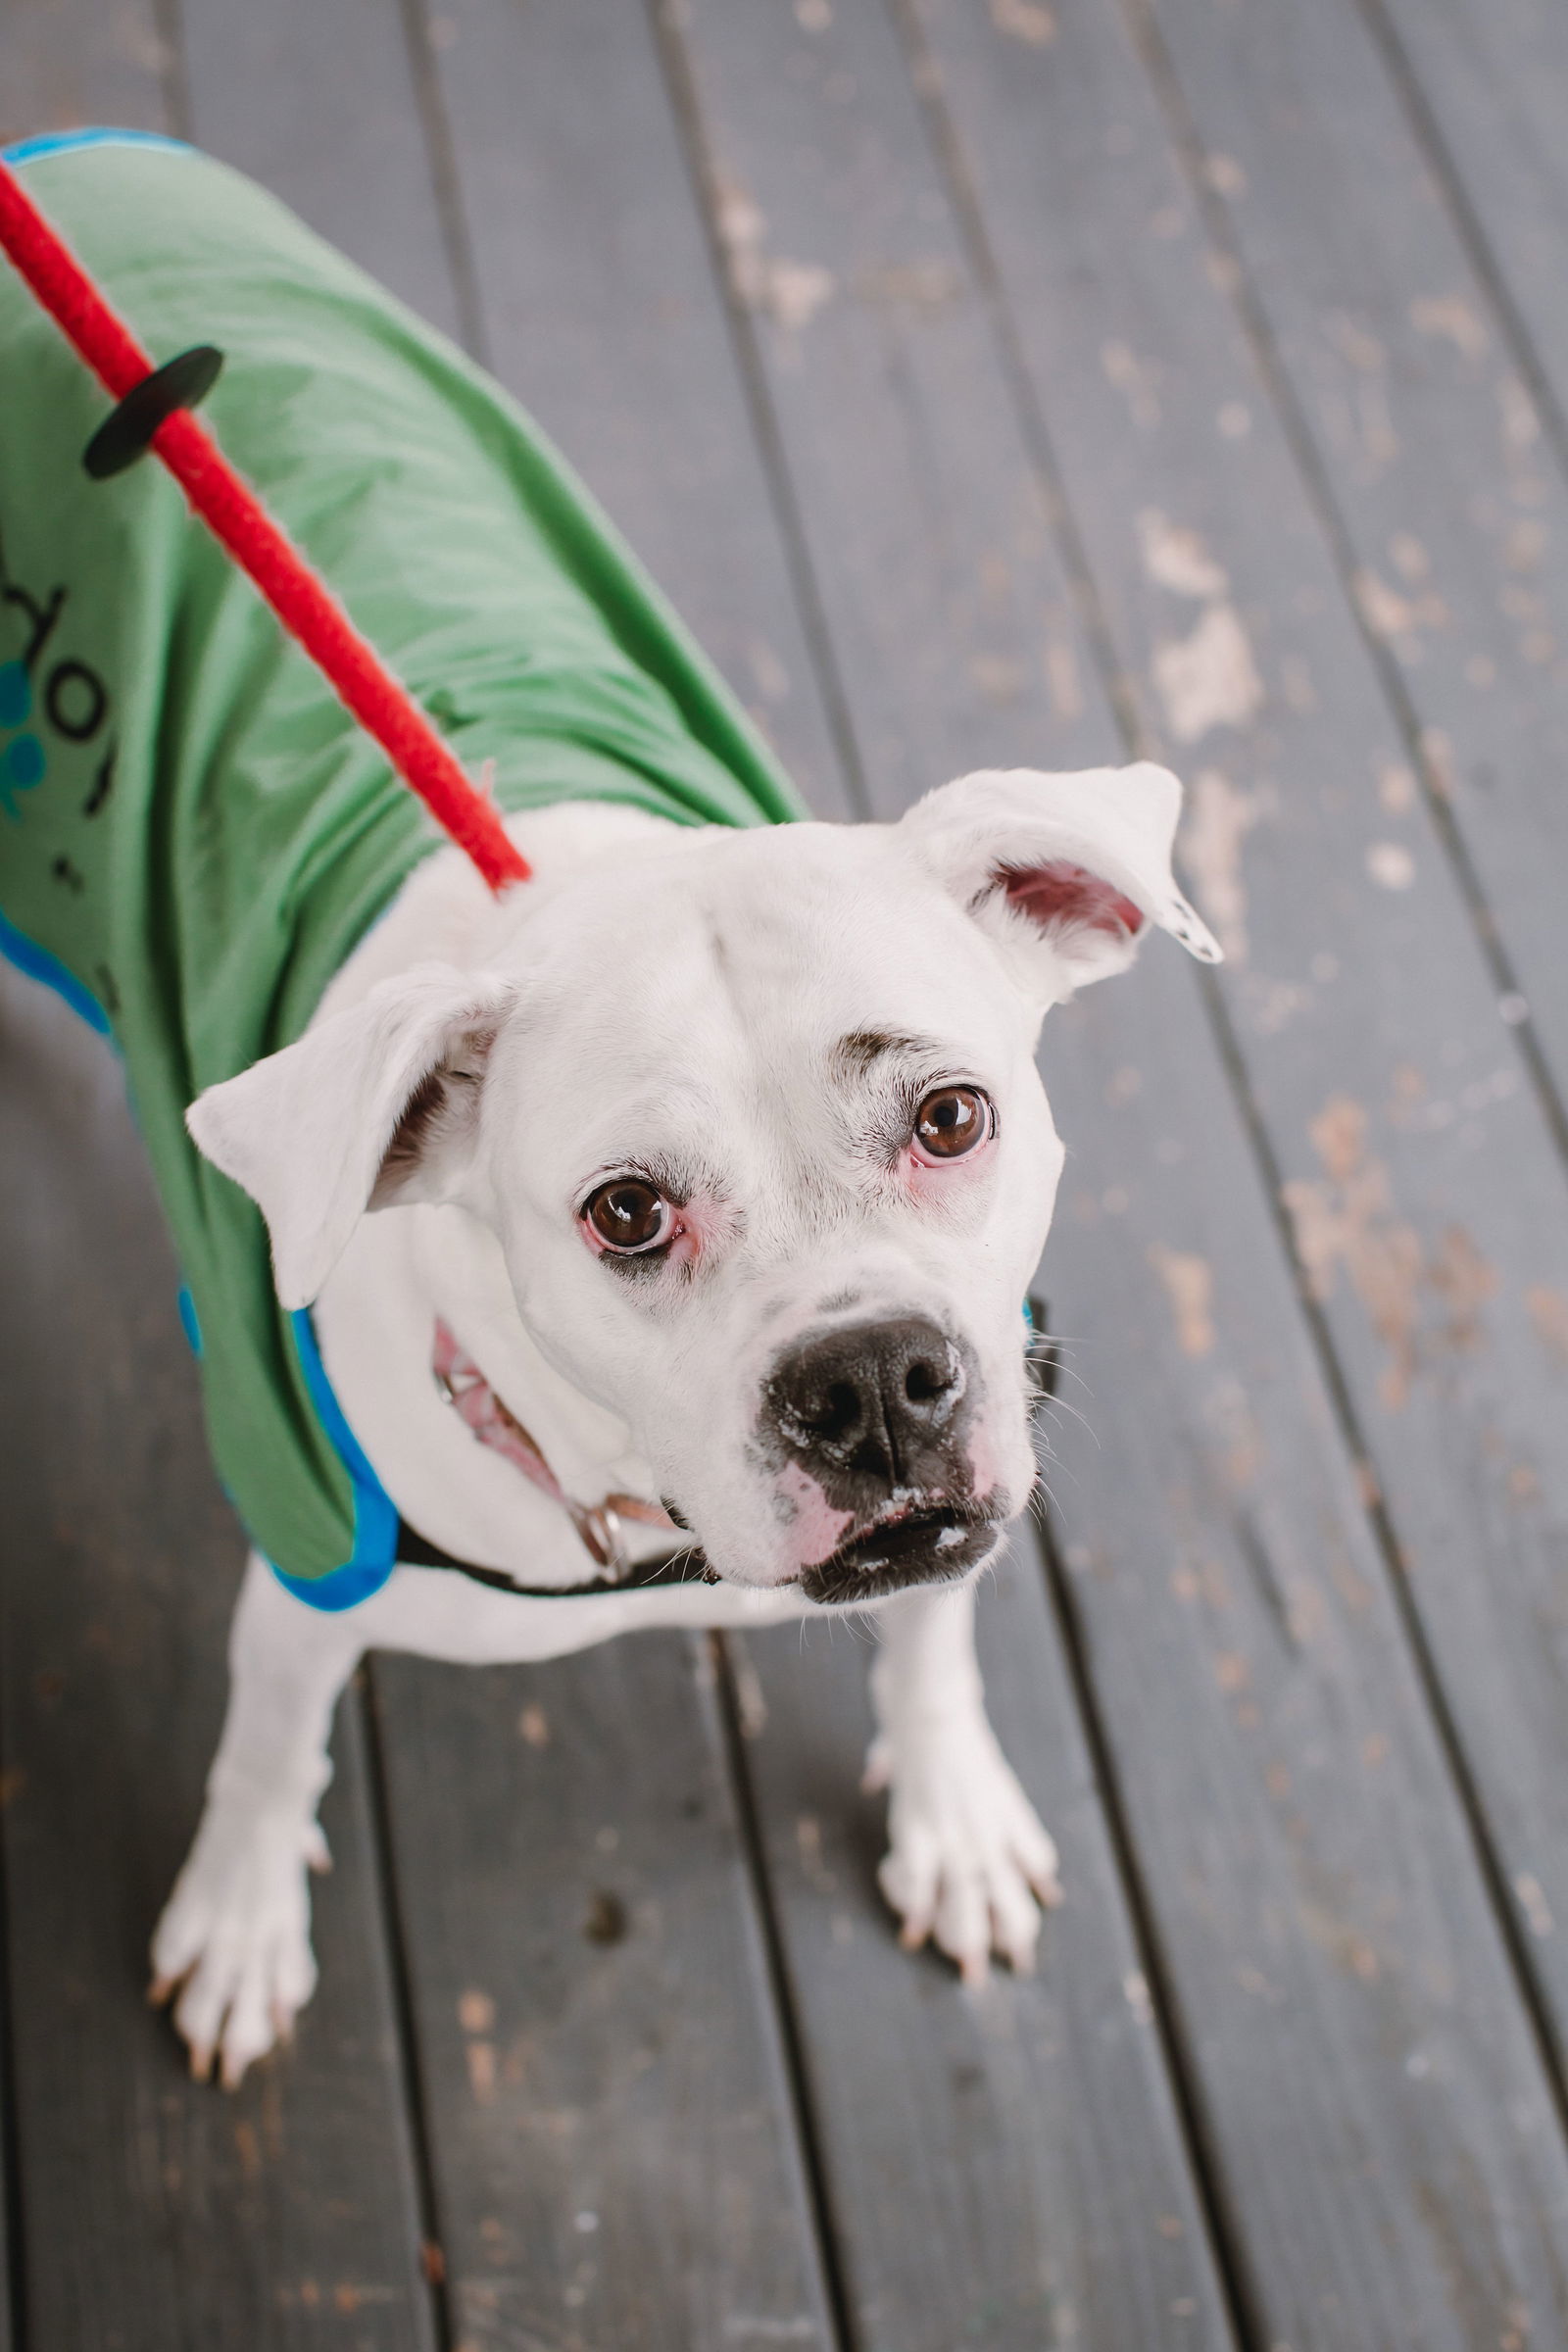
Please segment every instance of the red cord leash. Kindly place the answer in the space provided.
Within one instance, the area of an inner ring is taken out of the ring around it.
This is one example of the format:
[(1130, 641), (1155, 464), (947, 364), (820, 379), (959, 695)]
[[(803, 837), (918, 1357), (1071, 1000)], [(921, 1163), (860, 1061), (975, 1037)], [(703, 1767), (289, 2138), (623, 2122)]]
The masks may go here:
[[(497, 892), (532, 871), (509, 838), (494, 805), (475, 787), (449, 747), (350, 619), (346, 612), (187, 411), (177, 409), (157, 425), (150, 443), (179, 483), (190, 506), (251, 579), (285, 628), (316, 662), (350, 712), (382, 748), (395, 769)], [(0, 247), (104, 386), (119, 403), (154, 372), (152, 362), (35, 206), (8, 166), (0, 162)]]

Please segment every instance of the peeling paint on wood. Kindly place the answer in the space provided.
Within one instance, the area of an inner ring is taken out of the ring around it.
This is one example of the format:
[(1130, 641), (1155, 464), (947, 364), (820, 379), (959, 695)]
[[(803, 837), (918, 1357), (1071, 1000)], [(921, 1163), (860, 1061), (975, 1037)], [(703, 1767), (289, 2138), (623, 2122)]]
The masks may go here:
[(1255, 715), (1263, 701), (1263, 690), (1247, 634), (1235, 607), (1227, 601), (1212, 604), (1187, 638), (1158, 642), (1153, 653), (1153, 675), (1170, 732), (1177, 744), (1192, 745), (1219, 727), (1242, 728)]

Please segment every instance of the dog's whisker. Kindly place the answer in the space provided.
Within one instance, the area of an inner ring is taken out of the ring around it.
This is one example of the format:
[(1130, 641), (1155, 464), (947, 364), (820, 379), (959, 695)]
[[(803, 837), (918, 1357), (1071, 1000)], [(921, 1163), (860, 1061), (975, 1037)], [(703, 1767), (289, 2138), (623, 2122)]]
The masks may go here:
[(1081, 1408), (1069, 1400), (1058, 1396), (1044, 1396), (1038, 1400), (1042, 1415), (1058, 1414), (1067, 1416), (1080, 1424), (1099, 1445), (1098, 1436), (1092, 1423)]
[(1038, 1483), (1036, 1493), (1030, 1499), (1037, 1513), (1039, 1527), (1043, 1533), (1047, 1530), (1051, 1515), (1058, 1507), (1054, 1488), (1042, 1478)]
[(1075, 1353), (1089, 1342), (1052, 1331), (1035, 1333), (1025, 1342), (1025, 1351), (1056, 1353), (1066, 1356)]
[[(1057, 1358), (1052, 1360), (1051, 1369), (1074, 1380), (1089, 1393), (1093, 1394), (1092, 1388), (1086, 1377), (1074, 1366)], [(1030, 1358), (1030, 1369), (1036, 1368)]]

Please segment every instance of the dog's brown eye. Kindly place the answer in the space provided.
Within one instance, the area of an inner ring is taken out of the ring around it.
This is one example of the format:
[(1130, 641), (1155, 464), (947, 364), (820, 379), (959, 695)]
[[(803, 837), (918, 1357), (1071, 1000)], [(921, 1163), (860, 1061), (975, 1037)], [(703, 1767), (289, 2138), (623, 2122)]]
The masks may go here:
[(652, 1184), (638, 1177), (617, 1178), (598, 1188), (588, 1199), (582, 1213), (600, 1240), (612, 1250), (628, 1254), (651, 1250), (668, 1238), (674, 1213), (670, 1204)]
[(979, 1089), (949, 1085), (934, 1091), (923, 1100), (915, 1116), (914, 1141), (929, 1159), (953, 1160), (970, 1152), (992, 1132), (992, 1109), (989, 1100)]

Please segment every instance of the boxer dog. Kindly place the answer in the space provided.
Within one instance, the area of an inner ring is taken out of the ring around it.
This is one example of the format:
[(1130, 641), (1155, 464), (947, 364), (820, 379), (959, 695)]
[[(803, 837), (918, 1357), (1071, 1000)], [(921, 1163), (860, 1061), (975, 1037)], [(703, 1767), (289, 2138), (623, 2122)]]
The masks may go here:
[[(307, 1871), (326, 1859), (317, 1816), (335, 1698), (366, 1649), (475, 1662), (546, 1660), (644, 1626), (745, 1628), (853, 1609), (877, 1622), (871, 1780), (890, 1793), (890, 1848), (879, 1881), (911, 1947), (931, 1936), (972, 1982), (994, 1953), (1026, 1970), (1056, 1883), (1055, 1853), (988, 1727), (971, 1635), (975, 1581), (1035, 1484), (1021, 1299), (1045, 1242), (1063, 1155), (1033, 1057), (1043, 1015), (1087, 983), (1124, 970), (1152, 923), (1208, 961), (1219, 950), (1173, 884), (1169, 859), (1181, 790), (1167, 770), (1143, 762), (1112, 771), (975, 773), (934, 792), (894, 824), (688, 828), (613, 806), (559, 806), (511, 820), (537, 879), (496, 902), (455, 850), (433, 850), (343, 967), (299, 1041), (199, 1096), (187, 1120), (198, 1148), (260, 1204), (284, 1307), (312, 1306), (323, 1365), (359, 1447), (426, 1553), (351, 1609), (309, 1607), (252, 1554), (232, 1629), (230, 1701), (196, 1840), (153, 1938), (154, 1997), (171, 1997), (196, 2072), (233, 2084), (289, 2026), (314, 1987)], [(638, 1588), (648, 1565), (683, 1552), (697, 1580)]]

